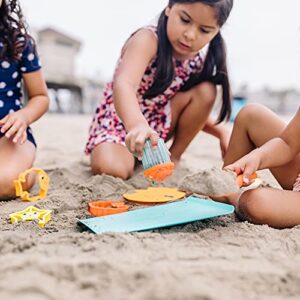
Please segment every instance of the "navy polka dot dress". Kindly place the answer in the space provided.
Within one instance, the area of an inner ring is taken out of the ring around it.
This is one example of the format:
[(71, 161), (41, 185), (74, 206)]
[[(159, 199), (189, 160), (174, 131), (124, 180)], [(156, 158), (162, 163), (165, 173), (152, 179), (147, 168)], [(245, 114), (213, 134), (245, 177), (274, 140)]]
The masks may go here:
[[(23, 51), (20, 61), (13, 61), (2, 59), (0, 59), (0, 119), (4, 118), (8, 114), (15, 111), (20, 110), (23, 106), (22, 97), (23, 99), (22, 90), (22, 73), (28, 73), (33, 72), (39, 70), (41, 67), (39, 59), (34, 47), (32, 41), (29, 41)], [(27, 139), (30, 141), (36, 146), (36, 144), (30, 128), (28, 126), (27, 131)], [(5, 135), (0, 132), (0, 139)], [(0, 43), (0, 49), (4, 45)]]

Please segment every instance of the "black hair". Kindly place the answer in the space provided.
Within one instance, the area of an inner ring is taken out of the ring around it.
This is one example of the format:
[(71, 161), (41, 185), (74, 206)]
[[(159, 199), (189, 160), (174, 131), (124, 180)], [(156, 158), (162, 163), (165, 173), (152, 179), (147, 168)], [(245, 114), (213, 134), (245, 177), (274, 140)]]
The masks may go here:
[[(219, 32), (210, 43), (203, 69), (200, 73), (191, 75), (189, 79), (182, 88), (181, 91), (185, 91), (198, 84), (205, 81), (209, 81), (222, 87), (222, 106), (218, 118), (218, 122), (222, 122), (224, 119), (228, 120), (231, 113), (231, 94), (226, 61), (226, 50), (225, 43), (220, 32)], [(168, 18), (165, 14), (165, 10), (163, 10), (159, 18), (157, 28), (158, 41), (157, 60), (157, 68), (153, 84), (145, 94), (143, 98), (153, 98), (166, 90), (170, 85), (174, 77), (174, 64), (172, 56), (172, 47), (167, 36), (167, 22)], [(169, 0), (168, 6), (171, 7), (175, 4), (182, 3), (195, 3), (200, 2), (215, 9), (217, 18), (218, 25), (221, 27), (226, 21), (229, 15), (233, 5), (233, 0)]]
[(30, 40), (34, 43), (33, 38), (29, 35), (24, 17), (18, 0), (3, 0), (0, 9), (0, 41), (2, 45), (0, 52), (0, 59), (7, 59), (13, 61), (19, 61), (24, 48), (25, 48)]

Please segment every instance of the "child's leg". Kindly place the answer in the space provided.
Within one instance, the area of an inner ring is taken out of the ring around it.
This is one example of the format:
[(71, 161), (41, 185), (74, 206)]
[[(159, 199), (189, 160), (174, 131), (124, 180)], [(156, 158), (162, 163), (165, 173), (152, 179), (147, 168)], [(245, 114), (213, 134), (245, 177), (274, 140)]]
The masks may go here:
[(127, 148), (124, 146), (117, 144), (105, 142), (98, 145), (94, 148), (91, 154), (91, 165), (93, 174), (105, 174), (126, 179), (133, 175), (134, 166), (135, 162), (133, 155), (129, 152)]
[[(9, 140), (4, 137), (0, 139), (0, 199), (10, 199), (15, 197), (15, 190), (13, 181), (18, 178), (19, 173), (23, 172), (27, 169), (32, 167), (35, 157), (36, 150), (34, 146), (31, 142), (27, 141), (22, 145), (14, 144)], [(29, 176), (25, 189), (30, 189), (34, 182), (34, 177)]]
[[(251, 104), (242, 109), (235, 121), (231, 138), (226, 156), (225, 155), (224, 166), (225, 166), (235, 161), (248, 153), (257, 147), (259, 147), (274, 137), (279, 136), (286, 126), (286, 124), (275, 114), (272, 111), (261, 105)], [(280, 184), (285, 189), (292, 189), (295, 180), (300, 172), (300, 156), (298, 155), (293, 161), (284, 166), (270, 169), (272, 173)]]
[(273, 189), (271, 188), (261, 188), (254, 190), (248, 190), (242, 194), (236, 208), (236, 212), (240, 218), (256, 224), (267, 224), (276, 228), (283, 228), (292, 227), (300, 224), (300, 193), (291, 191)]
[(172, 99), (171, 104), (172, 116), (171, 129), (169, 134), (169, 138), (173, 137), (173, 142), (170, 151), (173, 160), (179, 160), (181, 156), (196, 135), (205, 125), (213, 106), (216, 96), (216, 88), (214, 84), (208, 82), (204, 82), (185, 92), (180, 92)]

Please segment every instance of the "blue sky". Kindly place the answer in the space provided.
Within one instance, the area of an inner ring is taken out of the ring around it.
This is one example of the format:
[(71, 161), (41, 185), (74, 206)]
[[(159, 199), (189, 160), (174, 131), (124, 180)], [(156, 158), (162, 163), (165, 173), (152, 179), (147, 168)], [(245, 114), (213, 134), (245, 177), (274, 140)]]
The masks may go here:
[[(223, 30), (228, 50), (228, 60), (233, 86), (237, 87), (244, 83), (253, 88), (258, 88), (266, 85), (275, 89), (294, 87), (300, 89), (300, 0), (235, 0), (233, 12)], [(38, 29), (51, 26), (80, 40), (83, 44), (77, 62), (77, 73), (92, 76), (98, 76), (106, 80), (110, 78), (123, 43), (134, 30), (150, 21), (157, 16), (167, 3), (167, 0), (113, 0), (107, 1), (97, 0), (74, 1), (70, 0), (23, 0), (22, 5), (28, 22), (31, 27)]]

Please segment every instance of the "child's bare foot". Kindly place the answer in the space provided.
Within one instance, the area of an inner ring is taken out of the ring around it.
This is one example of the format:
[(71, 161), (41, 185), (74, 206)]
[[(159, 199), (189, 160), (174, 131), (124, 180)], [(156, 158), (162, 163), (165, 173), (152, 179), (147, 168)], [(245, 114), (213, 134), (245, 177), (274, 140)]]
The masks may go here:
[(209, 195), (209, 196), (212, 200), (228, 204), (232, 205), (236, 207), (238, 203), (241, 194), (240, 192), (236, 192), (234, 193), (222, 195)]

